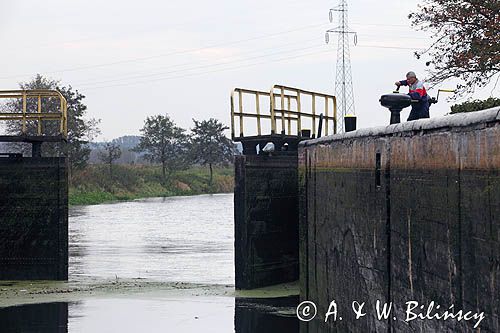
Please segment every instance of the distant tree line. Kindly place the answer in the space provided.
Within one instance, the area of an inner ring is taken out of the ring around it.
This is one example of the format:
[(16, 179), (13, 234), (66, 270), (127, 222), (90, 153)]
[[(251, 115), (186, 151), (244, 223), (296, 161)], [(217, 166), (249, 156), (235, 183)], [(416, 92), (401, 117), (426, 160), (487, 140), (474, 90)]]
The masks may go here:
[[(147, 162), (161, 165), (163, 182), (168, 182), (174, 172), (186, 169), (194, 164), (208, 166), (210, 174), (209, 185), (213, 180), (213, 166), (230, 163), (234, 153), (234, 144), (223, 134), (227, 127), (214, 118), (200, 121), (193, 119), (194, 125), (190, 132), (176, 125), (168, 114), (147, 117), (141, 130), (140, 142), (130, 150), (141, 154)], [(68, 136), (66, 144), (54, 144), (44, 143), (42, 150), (42, 156), (67, 156), (69, 164), (70, 173), (75, 170), (83, 169), (87, 166), (91, 150), (89, 143), (100, 133), (98, 126), (100, 121), (95, 119), (86, 117), (87, 106), (83, 103), (85, 96), (70, 86), (61, 86), (59, 81), (51, 80), (38, 74), (32, 81), (20, 84), (20, 89), (56, 89), (66, 98), (68, 107)], [(100, 161), (108, 166), (109, 174), (113, 176), (113, 166), (122, 154), (121, 146), (115, 141), (103, 143), (97, 155)], [(2, 107), (4, 112), (18, 112), (22, 107), (21, 101), (14, 101)], [(54, 123), (44, 122), (44, 134), (54, 135), (58, 134), (58, 126)], [(57, 113), (58, 105), (53, 100), (43, 101), (42, 109)], [(11, 122), (6, 129), (11, 134), (21, 134), (21, 122)], [(37, 122), (29, 122), (27, 126), (28, 134), (36, 134)], [(36, 101), (28, 101), (28, 112), (36, 112)], [(17, 145), (16, 149), (26, 152), (26, 147)]]
[(161, 164), (163, 180), (168, 181), (173, 172), (185, 169), (194, 164), (205, 165), (209, 167), (210, 176), (209, 183), (211, 186), (213, 179), (213, 165), (228, 164), (232, 160), (234, 153), (234, 146), (231, 140), (225, 137), (224, 132), (228, 128), (217, 120), (212, 118), (208, 120), (198, 121), (193, 119), (194, 125), (189, 136), (185, 129), (178, 127), (166, 114), (153, 116), (147, 118), (141, 131), (142, 134), (140, 142), (134, 150), (138, 152), (144, 152), (146, 159), (151, 162)]

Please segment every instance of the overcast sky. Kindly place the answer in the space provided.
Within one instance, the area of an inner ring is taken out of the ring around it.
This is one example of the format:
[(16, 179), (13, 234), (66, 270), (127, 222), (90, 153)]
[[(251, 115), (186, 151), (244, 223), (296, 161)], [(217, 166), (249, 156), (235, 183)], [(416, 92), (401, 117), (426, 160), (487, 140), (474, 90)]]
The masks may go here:
[[(338, 2), (318, 0), (273, 0), (158, 1), (30, 0), (18, 1), (0, 0), (0, 64), (0, 89), (17, 88), (19, 82), (29, 80), (39, 73), (61, 81), (62, 85), (71, 85), (85, 95), (89, 116), (101, 119), (102, 140), (129, 134), (138, 134), (146, 116), (167, 112), (181, 127), (192, 127), (192, 118), (199, 119), (217, 118), (229, 126), (229, 95), (234, 87), (267, 90), (275, 83), (334, 94), (336, 38), (332, 36), (330, 45), (325, 44), (324, 32), (337, 24), (329, 23), (328, 12)], [(392, 91), (394, 81), (402, 79), (407, 71), (414, 70), (421, 79), (426, 77), (424, 61), (414, 59), (413, 52), (430, 44), (431, 40), (427, 34), (411, 29), (407, 14), (415, 9), (417, 1), (409, 0), (391, 1), (359, 0), (348, 3), (350, 28), (358, 33), (358, 45), (350, 44), (356, 112), (360, 128), (386, 124), (389, 120), (389, 112), (380, 106), (378, 100), (381, 95)], [(431, 107), (431, 116), (445, 115), (451, 105), (443, 98), (439, 104)], [(475, 97), (488, 97), (492, 91), (488, 88), (478, 92)], [(451, 83), (441, 88), (454, 88)], [(403, 113), (405, 120), (409, 111)]]

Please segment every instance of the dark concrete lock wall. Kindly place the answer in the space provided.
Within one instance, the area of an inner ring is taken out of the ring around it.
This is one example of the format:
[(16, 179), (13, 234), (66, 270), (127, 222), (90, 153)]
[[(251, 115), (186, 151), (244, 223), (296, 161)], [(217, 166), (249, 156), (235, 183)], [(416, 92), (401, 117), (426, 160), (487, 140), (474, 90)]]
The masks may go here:
[(67, 164), (65, 158), (46, 157), (42, 158), (0, 158), (0, 280), (66, 280), (68, 276), (68, 199)]
[[(434, 120), (424, 120), (353, 132), (305, 142), (299, 149), (300, 209), (300, 265), (301, 299), (316, 302), (319, 315), (311, 322), (302, 324), (302, 332), (461, 332), (472, 331), (473, 322), (420, 320), (405, 323), (405, 302), (414, 300), (426, 305), (433, 301), (446, 308), (454, 303), (456, 310), (484, 311), (486, 316), (480, 326), (482, 332), (500, 332), (500, 112), (497, 108), (471, 114), (448, 116)], [(396, 320), (378, 321), (374, 309), (376, 300), (394, 303)], [(344, 320), (323, 322), (330, 301), (335, 299)], [(367, 318), (355, 320), (351, 305), (354, 300), (366, 303)]]
[(235, 227), (235, 284), (237, 289), (250, 289), (298, 280), (298, 202), (297, 155), (279, 155), (275, 156), (253, 155), (237, 156), (235, 163), (235, 190), (234, 195)]

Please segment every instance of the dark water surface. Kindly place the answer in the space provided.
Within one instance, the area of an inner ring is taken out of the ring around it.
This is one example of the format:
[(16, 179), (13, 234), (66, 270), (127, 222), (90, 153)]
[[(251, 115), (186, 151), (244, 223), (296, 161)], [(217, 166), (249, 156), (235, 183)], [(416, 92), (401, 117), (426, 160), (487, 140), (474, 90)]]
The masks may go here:
[[(96, 280), (141, 278), (147, 281), (182, 282), (211, 285), (219, 284), (234, 285), (234, 275), (233, 194), (168, 198), (158, 198), (91, 206), (71, 207), (70, 212), (69, 227), (70, 247), (70, 280), (76, 282), (88, 279)], [(266, 300), (245, 299), (226, 296), (191, 296), (159, 297), (136, 294), (87, 298), (78, 301), (25, 305), (0, 309), (0, 332), (187, 332), (222, 332), (251, 333), (298, 332), (298, 324), (294, 312), (298, 299), (294, 297)]]

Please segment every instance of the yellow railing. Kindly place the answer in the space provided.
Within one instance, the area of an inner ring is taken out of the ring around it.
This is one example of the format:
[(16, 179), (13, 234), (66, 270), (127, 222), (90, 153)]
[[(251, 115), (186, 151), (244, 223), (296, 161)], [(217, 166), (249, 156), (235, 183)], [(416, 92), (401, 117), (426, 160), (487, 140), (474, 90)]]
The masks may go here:
[[(317, 132), (316, 125), (322, 112), (316, 108), (319, 101), (323, 101), (324, 110), (323, 118), (325, 135), (328, 135), (328, 130), (331, 122), (333, 126), (333, 133), (336, 133), (337, 124), (336, 101), (335, 96), (311, 91), (279, 85), (274, 85), (271, 90), (270, 99), (272, 104), (271, 106), (272, 118), (281, 118), (281, 131), (292, 135), (292, 121), (296, 122), (297, 135), (302, 129), (302, 117), (312, 119), (311, 123), (312, 127), (311, 134), (316, 136)], [(310, 104), (303, 102), (305, 96), (310, 96)], [(296, 105), (295, 110), (293, 110), (292, 100), (296, 100)], [(276, 127), (277, 123), (275, 120), (273, 131), (277, 132)], [(277, 103), (276, 98), (277, 97), (281, 103)], [(285, 131), (285, 122), (287, 125)]]
[[(16, 99), (21, 100), (20, 112), (0, 113), (0, 120), (20, 120), (22, 125), (22, 133), (27, 135), (27, 121), (37, 121), (37, 135), (41, 136), (44, 135), (43, 131), (42, 122), (46, 120), (49, 121), (59, 121), (59, 133), (63, 138), (67, 138), (67, 102), (63, 95), (59, 91), (53, 90), (8, 90), (4, 91), (0, 91), (0, 99)], [(42, 110), (42, 99), (56, 98), (58, 101), (58, 107), (59, 111), (55, 112), (50, 112), (47, 110)], [(28, 101), (31, 99), (36, 99), (36, 111), (28, 111)]]
[[(322, 117), (324, 134), (328, 135), (329, 128), (333, 128), (333, 133), (336, 133), (337, 124), (336, 101), (335, 96), (279, 85), (274, 85), (269, 92), (259, 91), (237, 88), (231, 93), (231, 134), (233, 139), (236, 139), (235, 130), (235, 121), (238, 120), (239, 124), (239, 137), (244, 137), (249, 135), (245, 133), (244, 122), (245, 118), (256, 118), (257, 135), (261, 137), (264, 120), (266, 121), (271, 135), (279, 133), (292, 136), (300, 136), (301, 132), (304, 128), (304, 119), (309, 119), (310, 128), (312, 137), (316, 137), (318, 133), (317, 124)], [(249, 110), (248, 103), (244, 103), (244, 97), (248, 94), (253, 101)], [(322, 104), (322, 109), (317, 108), (319, 104)], [(303, 101), (307, 97), (308, 99), (307, 103)], [(267, 103), (263, 106), (263, 102)]]

